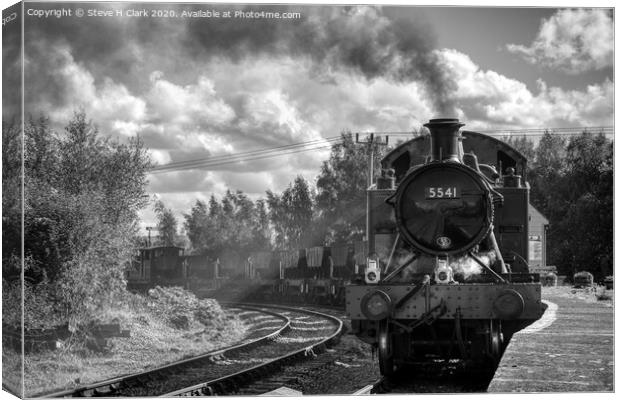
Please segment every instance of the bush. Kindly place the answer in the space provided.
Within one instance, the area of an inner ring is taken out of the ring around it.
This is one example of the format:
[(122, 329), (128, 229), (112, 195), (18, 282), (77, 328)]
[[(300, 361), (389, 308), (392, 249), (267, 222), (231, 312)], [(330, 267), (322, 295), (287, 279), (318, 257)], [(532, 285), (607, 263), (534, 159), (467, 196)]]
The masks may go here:
[[(26, 280), (22, 284), (21, 280), (2, 280), (2, 300), (3, 310), (2, 321), (4, 326), (20, 330), (23, 323), (25, 329), (40, 329), (51, 328), (61, 324), (59, 315), (56, 307), (54, 307), (55, 301), (55, 289), (45, 277), (41, 282), (36, 284)], [(18, 257), (12, 257), (5, 262), (21, 267), (21, 263)], [(24, 268), (29, 269), (33, 262), (29, 257), (25, 259)], [(22, 307), (23, 309), (23, 321), (22, 318)], [(24, 296), (22, 305), (22, 295)]]
[(111, 306), (116, 295), (120, 294), (125, 289), (124, 266), (123, 260), (129, 259), (129, 254), (121, 243), (129, 240), (130, 233), (119, 228), (115, 229), (95, 222), (91, 228), (92, 236), (82, 239), (83, 248), (76, 248), (73, 259), (64, 263), (61, 271), (55, 283), (56, 293), (56, 306), (60, 310), (63, 320), (69, 324), (70, 330), (75, 330), (79, 326), (85, 326), (95, 320)]
[(8, 281), (4, 279), (2, 281), (2, 320), (3, 328), (7, 327), (14, 329), (20, 329), (22, 322), (22, 287), (20, 281)]
[(221, 326), (230, 319), (225, 315), (218, 302), (213, 299), (198, 299), (194, 294), (179, 287), (167, 287), (163, 288), (159, 286), (149, 290), (149, 306), (153, 311), (161, 316), (171, 326), (177, 329), (187, 329), (194, 324), (199, 323), (207, 327), (216, 327)]

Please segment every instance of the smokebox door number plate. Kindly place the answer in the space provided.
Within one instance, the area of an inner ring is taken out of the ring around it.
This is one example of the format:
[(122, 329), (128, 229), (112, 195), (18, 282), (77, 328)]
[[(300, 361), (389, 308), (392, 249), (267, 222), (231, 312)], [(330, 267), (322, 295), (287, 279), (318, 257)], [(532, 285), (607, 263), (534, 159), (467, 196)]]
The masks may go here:
[(425, 187), (425, 199), (451, 199), (460, 198), (460, 191), (458, 187)]

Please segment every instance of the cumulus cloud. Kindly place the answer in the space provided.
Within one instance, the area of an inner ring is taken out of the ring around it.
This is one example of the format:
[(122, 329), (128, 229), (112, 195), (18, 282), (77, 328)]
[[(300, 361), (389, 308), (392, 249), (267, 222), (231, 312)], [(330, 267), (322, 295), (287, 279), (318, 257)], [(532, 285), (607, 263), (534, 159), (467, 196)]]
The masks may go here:
[[(123, 137), (141, 135), (154, 161), (160, 165), (190, 160), (219, 160), (184, 170), (150, 175), (149, 193), (157, 193), (180, 217), (199, 199), (206, 200), (212, 193), (221, 198), (227, 189), (242, 190), (255, 199), (264, 195), (265, 190), (282, 191), (299, 174), (312, 183), (329, 154), (330, 139), (344, 131), (361, 132), (409, 131), (418, 128), (430, 118), (452, 116), (438, 113), (443, 106), (459, 106), (455, 113), (472, 129), (610, 125), (614, 84), (607, 79), (578, 92), (548, 86), (541, 80), (535, 92), (521, 82), (494, 71), (483, 71), (469, 56), (453, 49), (434, 50), (433, 35), (422, 24), (398, 21), (386, 16), (380, 9), (351, 7), (326, 8), (295, 24), (275, 24), (271, 21), (241, 21), (237, 24), (190, 22), (186, 25), (158, 21), (154, 29), (139, 21), (134, 24), (98, 22), (98, 31), (112, 33), (111, 42), (100, 43), (104, 35), (92, 35), (79, 26), (56, 28), (61, 40), (30, 34), (26, 71), (29, 84), (26, 99), (29, 110), (43, 111), (60, 124), (65, 124), (77, 107), (84, 106), (89, 117), (99, 124), (103, 133)], [(243, 162), (223, 163), (238, 154), (312, 141), (314, 150), (253, 159), (239, 157)], [(579, 54), (591, 53), (590, 58), (595, 59), (593, 47), (584, 45)], [(542, 34), (538, 37), (571, 37), (566, 34)], [(146, 210), (143, 218), (153, 221), (152, 211)], [(431, 97), (435, 86), (440, 97)], [(533, 44), (532, 54), (539, 55)], [(64, 25), (74, 20), (61, 20)]]
[(148, 149), (148, 151), (152, 161), (156, 164), (165, 164), (170, 162), (171, 158), (169, 152), (165, 150), (153, 149)]
[[(216, 163), (194, 169), (150, 175), (149, 193), (158, 193), (180, 217), (199, 198), (207, 198), (211, 194), (221, 197), (227, 189), (241, 189), (254, 199), (264, 196), (265, 190), (282, 191), (299, 173), (312, 183), (317, 175), (322, 161), (328, 158), (329, 144), (324, 138), (338, 136), (341, 131), (402, 131), (418, 127), (433, 115), (433, 104), (424, 94), (424, 87), (414, 82), (405, 84), (382, 78), (371, 80), (341, 71), (325, 71), (318, 80), (308, 60), (284, 58), (253, 58), (239, 61), (221, 60), (205, 62), (200, 76), (181, 86), (157, 71), (152, 72), (150, 84), (144, 95), (145, 112), (125, 129), (137, 131), (151, 148), (152, 157), (160, 164), (213, 157), (223, 160), (238, 153), (314, 140), (326, 146), (317, 150), (235, 163)], [(612, 112), (613, 84), (609, 81), (591, 85), (586, 90), (574, 91), (548, 86), (540, 80), (536, 91), (531, 91), (524, 83), (496, 72), (482, 69), (467, 55), (455, 50), (446, 49), (436, 52), (436, 56), (459, 84), (453, 96), (460, 106), (459, 116), (473, 129), (606, 125), (610, 123)]]
[(561, 70), (570, 74), (575, 74), (590, 70), (602, 69), (613, 65), (614, 40), (613, 35), (613, 22), (610, 10), (596, 9), (567, 9), (559, 11), (543, 22), (535, 40), (528, 46), (508, 43), (507, 48), (510, 52), (520, 55), (531, 64), (541, 64), (547, 67)]
[[(233, 63), (209, 63), (205, 65), (205, 72), (215, 81), (220, 93), (227, 98), (229, 103), (257, 104), (257, 102), (247, 102), (243, 99), (249, 96), (257, 98), (268, 97), (273, 105), (264, 102), (264, 106), (273, 110), (279, 107), (274, 104), (284, 100), (288, 104), (286, 108), (294, 108), (295, 117), (302, 121), (297, 138), (307, 140), (337, 136), (342, 130), (363, 131), (389, 131), (406, 130), (425, 122), (434, 112), (431, 99), (426, 96), (423, 84), (416, 82), (396, 82), (388, 78), (379, 77), (370, 81), (361, 76), (337, 70), (325, 71), (319, 76), (315, 75), (312, 63), (305, 59), (279, 58), (254, 58)], [(273, 135), (271, 129), (259, 129), (257, 125), (256, 132)], [(273, 94), (274, 88), (281, 92), (277, 96)], [(236, 76), (235, 80), (227, 79), (229, 75)], [(290, 115), (290, 110), (281, 115)], [(251, 111), (253, 107), (248, 107), (246, 111)]]
[[(25, 73), (27, 85), (24, 87), (25, 93), (26, 114), (36, 114), (40, 112), (46, 112), (53, 121), (60, 121), (66, 123), (77, 109), (83, 108), (89, 117), (95, 121), (104, 131), (121, 135), (134, 135), (138, 129), (136, 122), (144, 120), (147, 105), (143, 99), (131, 93), (125, 86), (105, 77), (98, 82), (88, 69), (74, 59), (70, 47), (66, 45), (55, 45), (50, 49), (44, 49), (48, 55), (47, 62), (42, 65), (37, 62), (40, 54), (43, 50), (38, 45), (33, 45), (30, 52), (25, 55)], [(35, 76), (39, 79), (28, 79)]]
[(163, 73), (155, 70), (150, 77), (152, 86), (146, 97), (149, 104), (150, 120), (155, 122), (162, 121), (179, 126), (187, 125), (200, 126), (207, 128), (220, 126), (230, 123), (235, 114), (231, 107), (219, 98), (214, 88), (213, 82), (201, 75), (196, 83), (184, 86), (177, 85), (163, 78)]
[[(214, 71), (233, 67), (228, 60), (228, 64), (219, 62), (204, 70), (195, 83), (180, 86), (165, 80), (159, 72), (152, 73), (152, 86), (146, 97), (149, 118), (141, 133), (147, 146), (167, 150), (173, 162), (182, 162), (188, 160), (203, 160), (194, 164), (196, 169), (238, 171), (254, 168), (261, 170), (274, 170), (293, 164), (293, 157), (262, 158), (262, 153), (253, 156), (260, 158), (249, 163), (232, 163), (225, 157), (248, 152), (310, 141), (319, 146), (323, 140), (320, 132), (301, 115), (296, 103), (279, 84), (247, 87), (239, 83), (233, 87), (225, 83), (231, 80), (229, 75), (211, 75), (211, 67)], [(260, 75), (254, 75), (253, 81), (264, 81)]]
[(440, 52), (440, 56), (459, 81), (459, 86), (455, 95), (461, 105), (462, 118), (471, 126), (480, 129), (499, 128), (555, 127), (578, 126), (596, 126), (611, 125), (613, 116), (613, 82), (606, 80), (600, 83), (588, 85), (586, 90), (567, 90), (557, 87), (550, 87), (542, 80), (538, 81), (537, 94), (530, 91), (524, 83), (507, 77), (496, 72), (483, 70), (466, 55), (455, 50), (446, 49)]
[[(400, 131), (418, 127), (429, 118), (434, 108), (431, 99), (424, 95), (425, 87), (415, 82), (404, 84), (390, 79), (378, 78), (369, 81), (365, 77), (337, 70), (323, 72), (318, 80), (312, 63), (305, 59), (296, 59), (286, 56), (281, 58), (254, 57), (236, 61), (221, 59), (205, 61), (201, 69), (201, 76), (192, 82), (176, 88), (179, 98), (194, 98), (188, 94), (195, 92), (199, 81), (209, 80), (212, 84), (208, 101), (224, 104), (232, 110), (234, 117), (223, 126), (202, 125), (204, 130), (166, 118), (150, 119), (141, 133), (146, 143), (166, 151), (173, 161), (213, 158), (228, 162), (227, 156), (258, 149), (271, 148), (303, 142), (313, 142), (312, 150), (276, 156), (233, 163), (214, 163), (191, 170), (152, 174), (150, 179), (149, 192), (158, 193), (180, 218), (197, 199), (213, 194), (221, 198), (227, 189), (241, 189), (253, 199), (264, 197), (267, 189), (280, 192), (299, 174), (312, 184), (320, 170), (321, 163), (328, 158), (331, 144), (325, 139), (339, 136), (342, 131)], [(158, 105), (166, 102), (166, 92), (148, 89), (147, 115), (155, 115)], [(161, 74), (155, 73), (151, 85), (167, 78)], [(210, 138), (210, 142), (199, 143), (198, 135)], [(184, 113), (184, 107), (179, 107), (177, 113)], [(202, 193), (200, 198), (193, 193)]]
[[(220, 57), (235, 62), (249, 58), (292, 56), (311, 60), (315, 73), (320, 74), (324, 71), (338, 70), (360, 75), (369, 80), (388, 77), (397, 82), (420, 82), (437, 112), (449, 112), (453, 106), (450, 96), (454, 83), (433, 54), (436, 41), (433, 27), (417, 16), (407, 18), (386, 14), (381, 7), (362, 6), (320, 7), (297, 5), (260, 6), (263, 11), (301, 11), (303, 18), (275, 24), (267, 19), (212, 20), (206, 23), (200, 19), (188, 19), (182, 23), (172, 19), (139, 19), (115, 18), (95, 19), (87, 24), (73, 19), (30, 21), (26, 39), (28, 43), (39, 41), (43, 47), (56, 44), (70, 44), (79, 54), (78, 59), (97, 75), (105, 74), (117, 81), (131, 75), (131, 81), (123, 82), (134, 89), (144, 85), (151, 71), (145, 71), (145, 66), (156, 64), (157, 69), (166, 73), (186, 71), (199, 67), (205, 60)], [(212, 9), (229, 10), (237, 8), (256, 11), (256, 5), (213, 5)], [(194, 7), (190, 5), (168, 4), (165, 9), (187, 10)], [(111, 4), (104, 7), (114, 10), (128, 6)], [(45, 56), (37, 60), (45, 62)]]
[(186, 171), (176, 171), (163, 174), (151, 174), (149, 181), (149, 187), (153, 193), (174, 193), (200, 191), (210, 192), (217, 187), (219, 180), (215, 177), (214, 172), (201, 170), (188, 170)]

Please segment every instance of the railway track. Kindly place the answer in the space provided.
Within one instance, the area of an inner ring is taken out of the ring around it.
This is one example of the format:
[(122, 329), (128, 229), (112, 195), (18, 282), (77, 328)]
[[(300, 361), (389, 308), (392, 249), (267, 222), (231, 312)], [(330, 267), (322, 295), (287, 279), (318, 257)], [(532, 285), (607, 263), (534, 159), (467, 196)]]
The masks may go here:
[(240, 313), (242, 318), (252, 325), (251, 333), (240, 343), (200, 355), (134, 374), (125, 375), (99, 382), (82, 386), (69, 390), (36, 394), (34, 397), (64, 398), (69, 397), (102, 397), (123, 396), (125, 391), (145, 384), (150, 381), (162, 380), (171, 372), (197, 368), (205, 368), (212, 364), (219, 358), (242, 351), (246, 351), (278, 337), (291, 329), (291, 322), (289, 318), (278, 313), (261, 308), (246, 306), (228, 305), (228, 309)]
[(341, 334), (343, 329), (343, 321), (333, 316), (315, 311), (281, 306), (277, 306), (285, 315), (291, 319), (291, 330), (275, 340), (270, 346), (266, 345), (245, 354), (241, 354), (234, 358), (223, 360), (223, 365), (236, 366), (229, 368), (220, 368), (215, 371), (208, 371), (213, 377), (195, 385), (185, 387), (165, 393), (164, 397), (181, 396), (195, 396), (237, 394), (259, 394), (268, 392), (284, 384), (296, 376), (278, 376), (270, 377), (287, 366), (302, 360), (312, 360), (304, 366), (308, 369), (316, 368), (325, 362), (319, 355), (325, 352), (328, 346), (335, 342)]
[(352, 394), (356, 395), (377, 394), (401, 394), (424, 393), (485, 393), (492, 377), (475, 369), (466, 369), (462, 365), (450, 367), (429, 365), (423, 368), (419, 367), (408, 367), (396, 372), (395, 376), (387, 377), (382, 377), (374, 382), (359, 389)]
[[(312, 376), (322, 376), (337, 373), (341, 350), (327, 348), (342, 334), (344, 313), (339, 307), (300, 306), (277, 306), (253, 303), (249, 304), (222, 304), (245, 319), (253, 321), (252, 333), (240, 344), (144, 372), (125, 376), (67, 391), (38, 395), (48, 397), (99, 397), (132, 396), (155, 397), (222, 395), (230, 394), (243, 395), (259, 395), (284, 387), (306, 392), (304, 382), (312, 381)], [(428, 369), (412, 368), (389, 379), (380, 378), (371, 384), (362, 387), (364, 379), (359, 380), (360, 388), (351, 394), (447, 393), (486, 392), (486, 385), (473, 378), (471, 374), (444, 368)]]
[[(401, 394), (424, 393), (485, 393), (493, 374), (489, 374), (489, 370), (460, 362), (454, 359), (449, 362), (444, 361), (438, 362), (428, 362), (407, 366), (390, 378), (381, 377), (373, 382), (362, 387), (351, 394)], [(336, 365), (341, 357), (340, 351), (331, 350), (326, 353), (320, 354), (313, 360), (294, 367), (285, 367), (280, 373), (272, 374), (257, 379), (254, 384), (248, 385), (238, 390), (237, 395), (256, 395), (266, 393), (282, 387), (288, 387), (306, 393), (302, 382), (307, 380), (306, 376), (313, 376), (315, 371), (326, 365), (332, 364), (332, 368), (327, 368), (332, 373), (337, 374), (342, 373), (342, 368), (339, 372), (337, 367), (333, 367), (334, 361)], [(302, 309), (328, 314), (340, 319), (347, 319), (343, 307), (325, 305), (312, 305), (294, 304)], [(336, 392), (310, 392), (309, 394), (345, 394), (341, 389)], [(327, 373), (323, 372), (315, 374), (320, 378)], [(361, 382), (369, 380), (356, 378)]]
[[(264, 305), (235, 305), (227, 304), (228, 308), (237, 311), (242, 318), (247, 317), (253, 320), (252, 334), (240, 344), (204, 354), (196, 357), (135, 374), (128, 375), (66, 391), (36, 395), (47, 397), (121, 397), (140, 396), (147, 397), (160, 396), (221, 394), (235, 393), (239, 389), (252, 383), (260, 385), (260, 380), (285, 365), (293, 363), (299, 360), (313, 358), (324, 351), (328, 345), (341, 334), (343, 323), (337, 318), (316, 312), (281, 306), (276, 307)], [(256, 386), (252, 390), (262, 393), (268, 391)], [(279, 321), (279, 325), (273, 325)]]

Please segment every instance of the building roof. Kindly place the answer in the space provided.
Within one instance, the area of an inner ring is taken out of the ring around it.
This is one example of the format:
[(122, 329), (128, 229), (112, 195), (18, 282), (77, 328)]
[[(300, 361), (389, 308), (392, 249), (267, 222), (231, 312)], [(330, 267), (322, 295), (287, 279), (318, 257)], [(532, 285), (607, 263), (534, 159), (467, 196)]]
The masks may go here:
[(531, 221), (532, 220), (538, 220), (543, 222), (543, 225), (549, 225), (549, 221), (530, 203), (528, 209), (528, 213)]
[(184, 248), (183, 247), (175, 246), (153, 246), (151, 247), (141, 247), (140, 250), (148, 250), (165, 249), (169, 249), (171, 248), (184, 250)]

